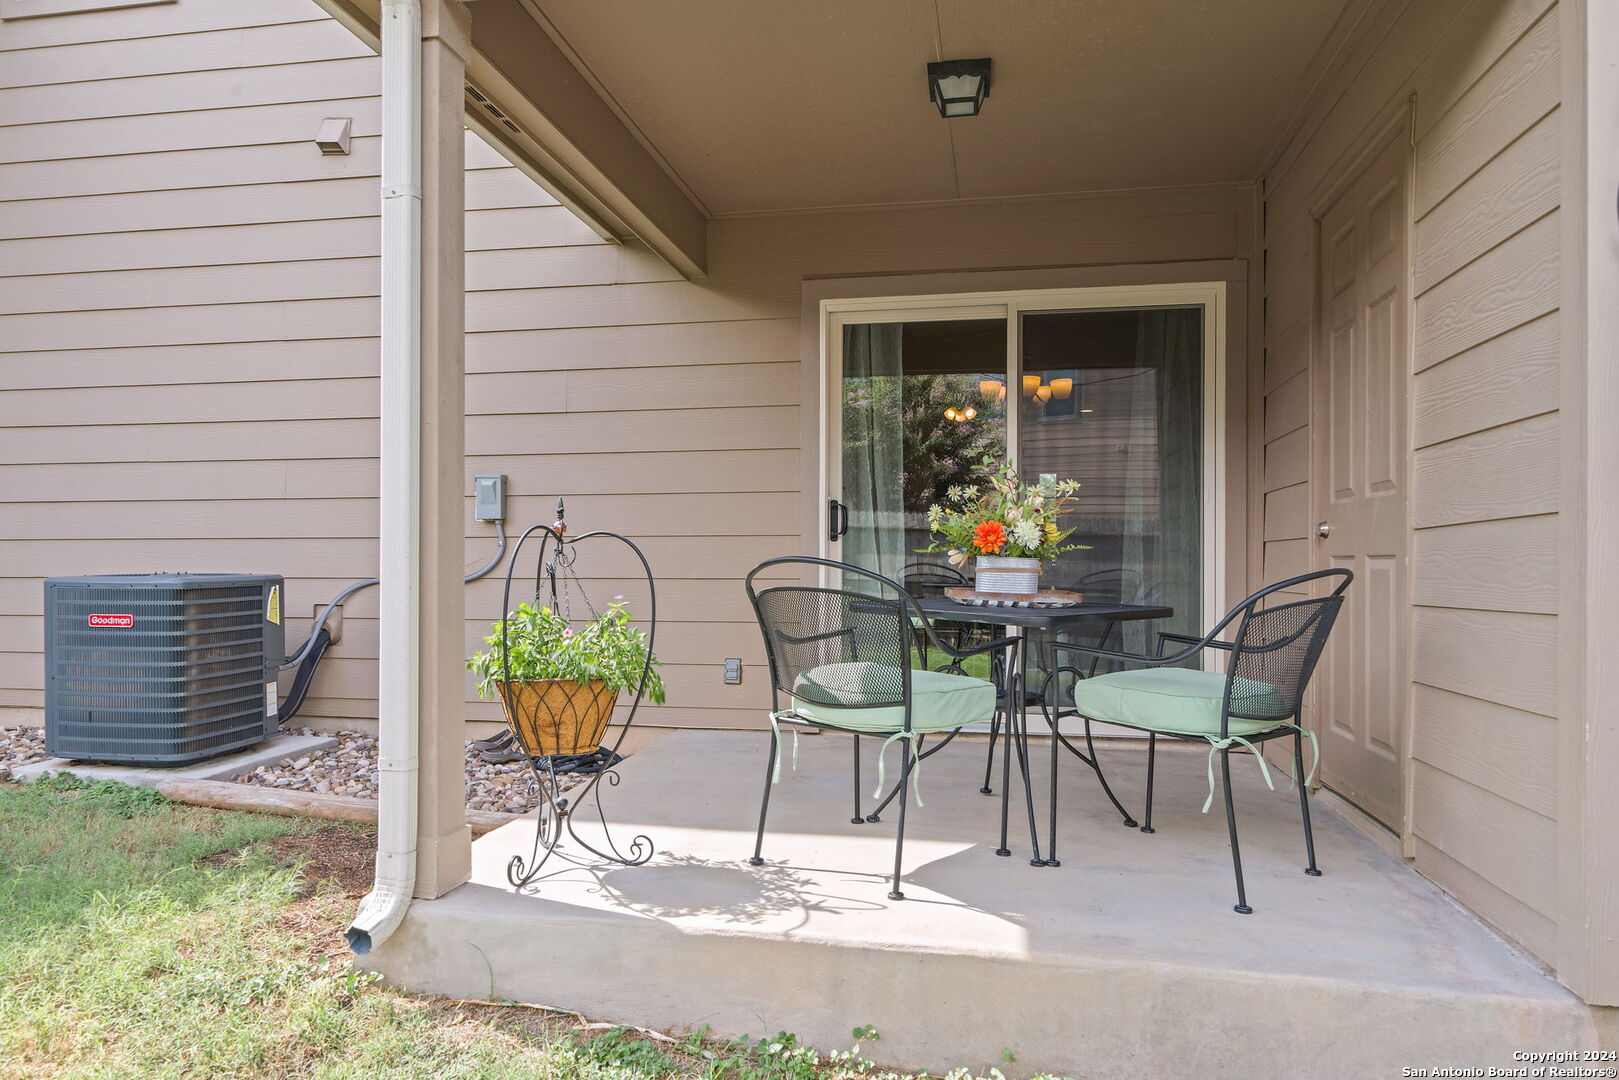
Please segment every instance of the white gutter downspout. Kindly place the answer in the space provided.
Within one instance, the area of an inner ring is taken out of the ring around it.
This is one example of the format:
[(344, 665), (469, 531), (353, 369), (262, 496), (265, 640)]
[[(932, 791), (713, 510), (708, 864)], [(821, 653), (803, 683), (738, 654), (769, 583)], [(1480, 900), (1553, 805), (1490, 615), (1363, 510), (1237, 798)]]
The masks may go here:
[(420, 700), (418, 680), (420, 669), (421, 468), (420, 455), (421, 392), (420, 265), (422, 216), (421, 145), (421, 0), (381, 0), (383, 145), (382, 150), (380, 593), (379, 662), (379, 796), (378, 841), (374, 888), (364, 899), (346, 937), (354, 953), (364, 955), (392, 934), (409, 908), (416, 880)]

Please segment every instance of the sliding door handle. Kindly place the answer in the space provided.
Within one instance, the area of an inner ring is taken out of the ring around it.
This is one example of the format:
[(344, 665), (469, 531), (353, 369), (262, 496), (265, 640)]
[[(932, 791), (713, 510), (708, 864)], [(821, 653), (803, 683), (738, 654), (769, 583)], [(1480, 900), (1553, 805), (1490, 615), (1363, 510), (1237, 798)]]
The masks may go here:
[(836, 542), (843, 536), (847, 534), (849, 522), (848, 507), (835, 499), (830, 499), (828, 507), (828, 531), (829, 541)]

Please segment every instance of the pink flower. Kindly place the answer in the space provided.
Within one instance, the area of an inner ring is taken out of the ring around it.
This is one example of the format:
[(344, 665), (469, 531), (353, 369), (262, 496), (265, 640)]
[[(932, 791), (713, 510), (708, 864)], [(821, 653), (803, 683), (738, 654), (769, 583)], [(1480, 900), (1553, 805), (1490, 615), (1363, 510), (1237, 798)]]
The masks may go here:
[(574, 632), (573, 628), (564, 628), (562, 635), (564, 638), (573, 636)]

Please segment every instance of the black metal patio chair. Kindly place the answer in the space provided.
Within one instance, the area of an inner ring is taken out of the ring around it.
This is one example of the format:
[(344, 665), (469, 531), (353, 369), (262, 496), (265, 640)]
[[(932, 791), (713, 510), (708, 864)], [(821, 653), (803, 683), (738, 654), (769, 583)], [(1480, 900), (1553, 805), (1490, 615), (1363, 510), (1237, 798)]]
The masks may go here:
[[(1308, 862), (1305, 873), (1318, 876), (1307, 794), (1317, 761), (1305, 775), (1302, 748), (1305, 735), (1311, 739), (1314, 759), (1320, 758), (1314, 735), (1298, 725), (1304, 692), (1318, 662), (1354, 574), (1345, 568), (1333, 568), (1288, 579), (1265, 587), (1239, 603), (1202, 638), (1161, 632), (1157, 656), (1142, 656), (1073, 643), (1051, 642), (1056, 651), (1132, 665), (1136, 668), (1087, 678), (1070, 664), (1057, 669), (1074, 675), (1073, 711), (1083, 718), (1088, 739), (1092, 720), (1149, 732), (1146, 808), (1141, 831), (1151, 834), (1153, 783), (1157, 736), (1206, 741), (1209, 745), (1209, 794), (1202, 811), (1207, 812), (1214, 798), (1214, 756), (1219, 754), (1230, 845), (1237, 888), (1236, 913), (1248, 914), (1231, 783), (1230, 750), (1235, 744), (1247, 747), (1256, 758), (1267, 785), (1273, 786), (1259, 743), (1291, 735)], [(1176, 666), (1210, 648), (1229, 653), (1225, 672), (1202, 671)], [(1308, 592), (1331, 577), (1341, 579), (1327, 595), (1263, 605), (1283, 592)], [(1057, 745), (1053, 739), (1053, 815), (1055, 815)], [(1222, 632), (1235, 623), (1232, 641), (1218, 640)], [(1164, 653), (1171, 642), (1187, 646), (1170, 656)], [(1051, 854), (1055, 860), (1055, 835), (1050, 836)]]
[[(768, 560), (749, 572), (745, 584), (765, 641), (772, 682), (771, 739), (753, 865), (762, 865), (762, 846), (772, 787), (780, 778), (781, 730), (805, 727), (854, 735), (855, 824), (879, 820), (861, 815), (859, 736), (881, 737), (877, 798), (887, 790), (885, 759), (890, 744), (900, 743), (901, 772), (895, 787), (899, 803), (891, 899), (902, 900), (900, 876), (907, 807), (913, 775), (921, 760), (943, 749), (965, 725), (992, 719), (1005, 704), (1004, 690), (995, 682), (966, 676), (959, 663), (967, 657), (1007, 650), (995, 671), (1013, 672), (1017, 638), (1001, 638), (959, 649), (942, 640), (911, 594), (893, 580), (856, 566), (813, 557), (791, 556)], [(830, 568), (840, 575), (838, 586), (775, 585), (758, 590), (754, 579), (764, 571), (785, 569)], [(913, 647), (921, 638), (952, 659), (943, 671), (912, 669)], [(927, 750), (922, 743), (931, 734), (943, 738)]]

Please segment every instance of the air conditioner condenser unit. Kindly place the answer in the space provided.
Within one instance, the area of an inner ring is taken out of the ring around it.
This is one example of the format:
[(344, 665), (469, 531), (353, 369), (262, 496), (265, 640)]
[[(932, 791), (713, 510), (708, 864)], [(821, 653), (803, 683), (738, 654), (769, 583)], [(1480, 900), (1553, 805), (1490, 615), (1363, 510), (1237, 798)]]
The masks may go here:
[(281, 576), (249, 574), (137, 574), (49, 578), (44, 585), (46, 752), (59, 757), (98, 762), (182, 766), (258, 743), (277, 733), (277, 678), (284, 653), (284, 582)]

